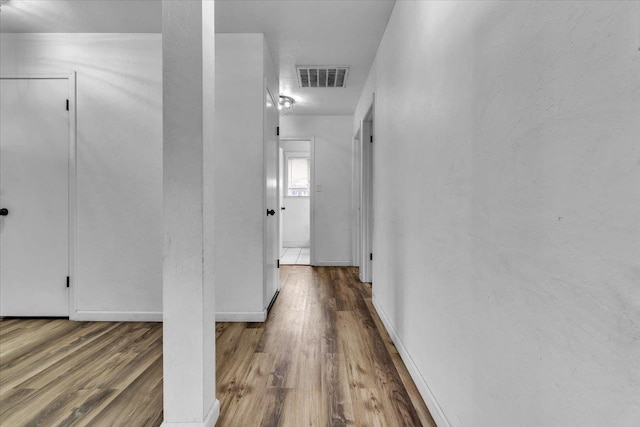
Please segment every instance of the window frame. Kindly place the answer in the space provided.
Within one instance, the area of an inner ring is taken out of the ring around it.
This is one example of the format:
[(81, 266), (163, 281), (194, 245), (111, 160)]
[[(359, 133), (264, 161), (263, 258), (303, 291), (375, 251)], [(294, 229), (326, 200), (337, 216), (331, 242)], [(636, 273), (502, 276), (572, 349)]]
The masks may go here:
[[(285, 151), (284, 154), (285, 159), (284, 188), (284, 198), (310, 198), (311, 192), (311, 177), (311, 157), (309, 152), (303, 152)], [(307, 159), (309, 163), (309, 195), (303, 196), (297, 196), (289, 195), (289, 174), (290, 164), (289, 159), (302, 158)]]

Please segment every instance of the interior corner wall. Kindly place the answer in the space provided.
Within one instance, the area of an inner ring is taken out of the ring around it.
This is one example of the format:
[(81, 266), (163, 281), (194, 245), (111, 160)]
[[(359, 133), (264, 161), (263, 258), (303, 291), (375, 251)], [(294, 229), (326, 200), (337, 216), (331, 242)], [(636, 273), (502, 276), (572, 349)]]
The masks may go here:
[(338, 116), (284, 115), (280, 117), (281, 127), (281, 138), (314, 137), (314, 150), (312, 154), (315, 180), (314, 196), (315, 208), (315, 242), (311, 242), (315, 248), (315, 265), (352, 265), (351, 248), (351, 238), (350, 201), (352, 129), (353, 116)]
[(72, 283), (75, 287), (77, 312), (70, 315), (77, 320), (162, 320), (162, 78), (161, 34), (14, 34), (2, 33), (0, 37), (0, 63), (4, 75), (70, 74), (77, 71), (77, 271)]
[[(265, 52), (264, 36), (260, 34), (216, 34), (216, 57), (215, 178), (216, 185), (215, 198), (215, 233), (216, 317), (218, 321), (264, 321), (263, 282), (264, 251), (263, 242), (263, 199), (265, 190), (263, 120), (264, 78), (268, 61), (264, 58)], [(270, 81), (273, 88), (273, 77)]]
[(637, 426), (640, 419), (640, 142), (640, 57), (637, 32), (638, 2), (400, 2), (396, 3), (353, 123), (357, 127), (375, 91), (374, 245), (377, 256), (373, 266), (373, 301), (439, 425), (489, 427)]

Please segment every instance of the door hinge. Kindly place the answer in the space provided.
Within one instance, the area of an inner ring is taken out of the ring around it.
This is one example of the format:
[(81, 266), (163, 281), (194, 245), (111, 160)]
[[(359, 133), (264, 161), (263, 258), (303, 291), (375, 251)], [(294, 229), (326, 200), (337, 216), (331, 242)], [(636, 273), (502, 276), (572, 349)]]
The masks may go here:
[(70, 278), (68, 275), (66, 278), (66, 287), (69, 288), (70, 286)]
[(69, 111), (70, 109), (70, 101), (68, 98), (66, 101), (66, 111)]
[(373, 135), (371, 135), (370, 138), (370, 142), (373, 143)]
[(373, 259), (373, 255), (374, 254), (370, 253), (370, 258), (371, 262)]
[(280, 261), (278, 258), (277, 263), (277, 268), (280, 268)]
[(279, 136), (280, 134), (279, 125), (276, 129), (276, 135)]

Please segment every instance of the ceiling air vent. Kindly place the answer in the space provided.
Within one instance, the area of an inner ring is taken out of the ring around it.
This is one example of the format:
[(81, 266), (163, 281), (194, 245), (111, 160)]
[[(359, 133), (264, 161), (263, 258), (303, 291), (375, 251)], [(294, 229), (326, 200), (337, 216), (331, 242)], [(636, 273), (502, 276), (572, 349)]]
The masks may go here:
[(348, 75), (349, 67), (343, 66), (297, 66), (297, 70), (299, 85), (302, 88), (342, 88), (346, 87), (346, 80)]

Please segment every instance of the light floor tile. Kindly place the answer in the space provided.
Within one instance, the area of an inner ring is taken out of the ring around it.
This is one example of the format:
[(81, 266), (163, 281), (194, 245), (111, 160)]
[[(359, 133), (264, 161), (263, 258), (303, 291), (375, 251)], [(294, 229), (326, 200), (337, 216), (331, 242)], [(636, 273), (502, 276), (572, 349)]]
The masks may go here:
[(286, 265), (295, 265), (299, 257), (300, 253), (300, 248), (286, 248), (284, 255), (281, 258), (280, 263)]
[(310, 256), (308, 253), (307, 255), (301, 254), (298, 258), (297, 262), (295, 263), (298, 265), (310, 265)]
[(281, 256), (280, 263), (282, 265), (310, 265), (310, 248), (284, 248), (283, 253)]

